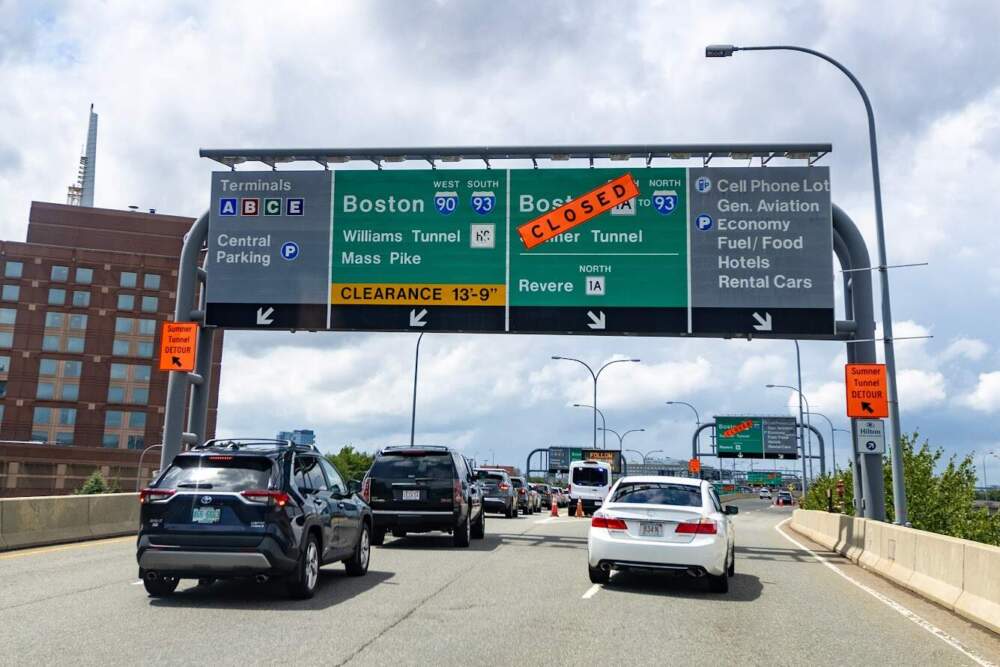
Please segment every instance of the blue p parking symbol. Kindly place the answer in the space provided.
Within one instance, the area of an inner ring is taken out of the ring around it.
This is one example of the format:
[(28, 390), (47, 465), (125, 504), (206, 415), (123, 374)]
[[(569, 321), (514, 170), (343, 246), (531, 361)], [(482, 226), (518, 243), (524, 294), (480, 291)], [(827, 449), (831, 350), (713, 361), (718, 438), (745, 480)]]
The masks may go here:
[(300, 252), (298, 244), (290, 241), (284, 243), (281, 247), (280, 251), (282, 259), (289, 261), (295, 260), (298, 256)]
[(711, 216), (706, 214), (700, 214), (695, 220), (695, 224), (700, 231), (707, 231), (711, 229), (714, 222)]

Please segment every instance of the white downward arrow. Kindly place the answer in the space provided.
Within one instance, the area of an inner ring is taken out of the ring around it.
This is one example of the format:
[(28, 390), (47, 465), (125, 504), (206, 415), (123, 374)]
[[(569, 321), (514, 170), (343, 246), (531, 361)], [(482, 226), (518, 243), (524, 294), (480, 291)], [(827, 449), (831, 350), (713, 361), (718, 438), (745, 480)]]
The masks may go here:
[(591, 322), (586, 325), (593, 330), (604, 330), (606, 325), (606, 319), (603, 311), (598, 311), (600, 315), (595, 315), (591, 310), (587, 314), (591, 321)]
[(772, 319), (770, 313), (766, 312), (763, 318), (759, 313), (755, 312), (752, 315), (758, 324), (753, 325), (753, 328), (757, 331), (772, 331)]
[(415, 309), (411, 309), (409, 322), (411, 327), (423, 327), (428, 323), (422, 319), (427, 315), (427, 309), (422, 309), (418, 314)]
[(268, 325), (272, 324), (274, 320), (270, 317), (274, 312), (274, 307), (268, 307), (265, 311), (262, 307), (257, 309), (256, 318), (256, 325)]

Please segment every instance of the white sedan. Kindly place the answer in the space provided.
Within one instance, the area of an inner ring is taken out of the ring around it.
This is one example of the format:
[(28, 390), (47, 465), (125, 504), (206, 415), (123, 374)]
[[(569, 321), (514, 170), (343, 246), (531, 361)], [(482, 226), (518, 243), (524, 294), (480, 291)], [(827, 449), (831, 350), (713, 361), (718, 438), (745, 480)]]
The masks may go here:
[(683, 573), (695, 577), (707, 577), (713, 592), (728, 592), (728, 580), (735, 571), (734, 528), (729, 518), (739, 510), (734, 506), (723, 507), (713, 487), (707, 481), (689, 478), (652, 476), (635, 476), (620, 479), (611, 489), (600, 510), (593, 515), (588, 537), (588, 572), (592, 583), (607, 583), (612, 570), (635, 570)]

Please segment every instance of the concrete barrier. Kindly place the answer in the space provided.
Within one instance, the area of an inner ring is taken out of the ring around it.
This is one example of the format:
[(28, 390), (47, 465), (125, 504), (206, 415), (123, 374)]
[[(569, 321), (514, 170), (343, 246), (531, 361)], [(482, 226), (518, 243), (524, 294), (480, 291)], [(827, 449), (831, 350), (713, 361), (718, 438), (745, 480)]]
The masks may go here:
[(105, 495), (55, 496), (0, 499), (0, 550), (6, 550), (124, 535), (137, 532), (139, 512), (137, 494), (109, 494)]
[(815, 542), (840, 553), (857, 563), (904, 587), (1000, 634), (1000, 548), (975, 542), (875, 521), (816, 511), (795, 510), (790, 527)]

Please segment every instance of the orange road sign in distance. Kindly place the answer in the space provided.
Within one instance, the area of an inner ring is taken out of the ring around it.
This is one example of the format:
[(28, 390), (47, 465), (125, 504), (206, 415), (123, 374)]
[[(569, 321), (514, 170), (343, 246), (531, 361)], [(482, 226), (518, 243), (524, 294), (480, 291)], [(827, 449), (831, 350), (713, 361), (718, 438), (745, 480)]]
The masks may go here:
[(691, 458), (688, 463), (688, 472), (694, 474), (699, 473), (701, 469), (700, 460), (696, 458)]
[(195, 368), (198, 330), (198, 323), (188, 323), (164, 322), (161, 331), (161, 339), (159, 369), (165, 371), (192, 372)]
[(885, 364), (846, 364), (845, 369), (845, 380), (847, 416), (853, 418), (870, 419), (889, 417), (886, 369)]
[(626, 173), (537, 218), (518, 227), (518, 232), (526, 248), (531, 249), (639, 195), (638, 186), (630, 173)]

